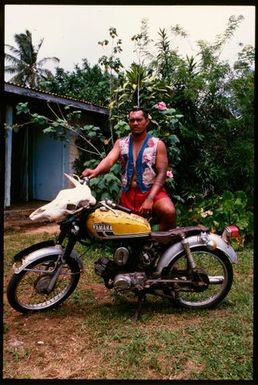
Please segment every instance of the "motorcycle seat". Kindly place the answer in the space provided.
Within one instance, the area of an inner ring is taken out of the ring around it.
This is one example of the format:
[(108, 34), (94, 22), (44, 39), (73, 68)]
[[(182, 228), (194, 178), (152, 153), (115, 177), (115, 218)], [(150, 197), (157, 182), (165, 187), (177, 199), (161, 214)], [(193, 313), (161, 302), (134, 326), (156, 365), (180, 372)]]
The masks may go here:
[(209, 230), (208, 228), (202, 225), (196, 225), (198, 226), (193, 226), (179, 227), (167, 231), (163, 231), (151, 232), (150, 237), (151, 235), (151, 239), (159, 243), (162, 243), (167, 244), (189, 236), (200, 234), (202, 232), (208, 232)]

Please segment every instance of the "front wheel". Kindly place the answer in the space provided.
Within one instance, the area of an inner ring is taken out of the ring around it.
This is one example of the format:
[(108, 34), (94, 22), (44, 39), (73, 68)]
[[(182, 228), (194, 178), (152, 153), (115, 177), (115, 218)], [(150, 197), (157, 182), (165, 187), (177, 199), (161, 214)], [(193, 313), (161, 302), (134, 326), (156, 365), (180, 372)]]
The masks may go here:
[(39, 311), (53, 308), (57, 306), (70, 296), (77, 286), (80, 276), (80, 269), (76, 261), (71, 259), (64, 264), (60, 261), (60, 255), (51, 255), (49, 256), (45, 256), (37, 260), (32, 262), (23, 270), (19, 273), (12, 276), (7, 287), (7, 297), (10, 305), (16, 310), (23, 313), (31, 311)]
[(196, 267), (195, 272), (190, 273), (188, 268), (187, 259), (184, 253), (178, 255), (178, 257), (168, 266), (168, 275), (179, 282), (174, 284), (175, 296), (174, 296), (176, 303), (183, 307), (200, 309), (213, 307), (223, 300), (228, 293), (232, 285), (233, 279), (233, 271), (232, 266), (227, 256), (219, 250), (210, 251), (205, 247), (190, 248)]

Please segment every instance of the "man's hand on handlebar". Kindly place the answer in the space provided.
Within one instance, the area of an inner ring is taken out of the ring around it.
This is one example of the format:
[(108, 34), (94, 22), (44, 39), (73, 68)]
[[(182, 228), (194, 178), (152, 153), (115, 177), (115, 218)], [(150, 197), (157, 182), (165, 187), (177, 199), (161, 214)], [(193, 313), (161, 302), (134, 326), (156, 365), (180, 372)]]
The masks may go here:
[(88, 169), (90, 168), (86, 169), (82, 172), (82, 176), (87, 177), (90, 179), (91, 178), (92, 178), (96, 177), (96, 173), (94, 169)]

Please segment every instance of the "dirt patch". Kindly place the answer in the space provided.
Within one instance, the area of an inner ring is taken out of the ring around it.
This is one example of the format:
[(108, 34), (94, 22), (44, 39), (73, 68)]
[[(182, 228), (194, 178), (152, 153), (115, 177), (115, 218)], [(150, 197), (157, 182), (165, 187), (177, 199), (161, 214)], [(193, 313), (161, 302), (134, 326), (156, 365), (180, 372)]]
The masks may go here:
[(55, 224), (48, 224), (50, 225), (45, 225), (37, 227), (30, 227), (23, 229), (23, 233), (26, 234), (39, 234), (43, 233), (54, 234), (58, 233), (59, 229), (59, 225)]
[(52, 223), (44, 219), (33, 221), (28, 216), (36, 209), (40, 207), (47, 202), (41, 201), (32, 201), (26, 203), (14, 204), (9, 208), (4, 209), (4, 229), (5, 233), (16, 231), (22, 232), (26, 234), (38, 234), (46, 232), (52, 234), (58, 231), (58, 227), (59, 227), (56, 223)]
[(83, 322), (87, 319), (88, 312), (96, 306), (112, 303), (112, 294), (101, 284), (91, 284), (81, 281), (78, 286), (78, 292), (86, 293), (91, 293), (91, 303), (85, 298), (81, 300), (85, 305), (73, 303), (75, 301), (69, 299), (59, 308), (48, 313), (36, 313), (28, 315), (23, 315), (18, 313), (6, 305), (5, 317), (4, 322), (5, 326), (4, 351), (4, 378), (16, 378), (51, 379), (55, 378), (64, 379), (78, 378), (91, 379), (96, 378), (98, 370), (104, 357), (94, 351), (94, 341), (91, 334), (86, 332), (86, 327)]
[(205, 366), (206, 365), (198, 363), (193, 360), (187, 360), (185, 364), (185, 370), (181, 372), (177, 375), (172, 377), (173, 378), (168, 378), (171, 380), (181, 380), (189, 378), (191, 378), (193, 374), (197, 371), (203, 371), (203, 370)]

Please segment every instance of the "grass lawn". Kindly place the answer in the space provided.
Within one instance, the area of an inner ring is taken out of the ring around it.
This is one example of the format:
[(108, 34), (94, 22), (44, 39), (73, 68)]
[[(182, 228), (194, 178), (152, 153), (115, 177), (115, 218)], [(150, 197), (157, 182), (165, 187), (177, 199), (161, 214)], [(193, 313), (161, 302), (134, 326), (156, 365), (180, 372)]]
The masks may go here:
[(193, 380), (253, 380), (253, 252), (250, 247), (238, 251), (239, 262), (234, 267), (234, 281), (231, 291), (223, 302), (216, 309), (197, 311), (175, 308), (166, 300), (149, 296), (144, 306), (141, 321), (135, 322), (131, 319), (135, 309), (135, 300), (133, 296), (119, 297), (104, 287), (100, 278), (93, 273), (93, 262), (99, 255), (103, 255), (103, 250), (95, 248), (88, 249), (80, 247), (80, 251), (84, 251), (83, 259), (87, 270), (82, 276), (77, 289), (69, 299), (56, 310), (23, 316), (10, 308), (5, 295), (5, 288), (11, 273), (12, 257), (19, 250), (43, 239), (48, 239), (50, 235), (28, 235), (16, 233), (10, 233), (5, 235), (4, 278), (4, 378), (39, 379), (118, 379)]

